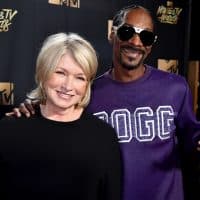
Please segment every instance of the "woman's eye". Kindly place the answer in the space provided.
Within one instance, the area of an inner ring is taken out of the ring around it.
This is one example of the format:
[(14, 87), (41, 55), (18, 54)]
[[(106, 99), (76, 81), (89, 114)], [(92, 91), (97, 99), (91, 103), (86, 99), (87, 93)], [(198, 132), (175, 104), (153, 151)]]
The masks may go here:
[(66, 75), (65, 74), (63, 71), (55, 71), (56, 74)]
[(84, 81), (86, 81), (86, 78), (81, 76), (78, 76), (77, 79)]

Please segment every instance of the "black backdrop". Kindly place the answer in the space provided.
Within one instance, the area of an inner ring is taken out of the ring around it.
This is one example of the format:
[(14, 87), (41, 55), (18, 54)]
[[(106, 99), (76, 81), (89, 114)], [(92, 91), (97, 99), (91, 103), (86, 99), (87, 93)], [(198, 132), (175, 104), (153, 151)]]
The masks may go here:
[[(41, 44), (47, 35), (61, 31), (70, 32), (76, 32), (88, 39), (94, 46), (99, 56), (99, 74), (106, 70), (111, 64), (111, 47), (107, 41), (108, 25), (108, 20), (112, 19), (113, 15), (120, 7), (134, 3), (140, 4), (150, 9), (157, 19), (155, 21), (157, 26), (158, 40), (154, 47), (151, 55), (147, 62), (157, 67), (157, 59), (174, 59), (178, 60), (179, 73), (184, 75), (187, 67), (188, 49), (186, 45), (188, 40), (189, 10), (190, 6), (189, 1), (184, 0), (174, 1), (170, 13), (168, 8), (168, 13), (162, 14), (162, 18), (165, 14), (169, 19), (177, 16), (178, 20), (177, 24), (172, 24), (168, 19), (168, 22), (159, 22), (157, 11), (162, 7), (167, 7), (167, 1), (157, 0), (136, 1), (114, 0), (65, 0), (61, 3), (57, 0), (1, 0), (0, 3), (0, 92), (0, 105), (17, 105), (24, 100), (25, 94), (31, 90), (34, 86), (34, 81), (35, 61)], [(13, 84), (13, 91), (5, 88), (9, 83)], [(178, 9), (181, 9), (180, 15), (175, 15), (173, 12)], [(13, 99), (8, 100), (9, 97)]]
[[(140, 4), (150, 9), (155, 18), (156, 28), (158, 36), (158, 40), (153, 48), (152, 53), (147, 62), (155, 67), (158, 67), (158, 59), (164, 59), (167, 64), (169, 60), (176, 60), (178, 64), (178, 73), (186, 77), (189, 56), (191, 19), (191, 4), (192, 0), (137, 0), (55, 0), (1, 0), (0, 3), (0, 116), (3, 116), (4, 112), (23, 101), (27, 92), (34, 88), (34, 77), (36, 57), (43, 41), (49, 35), (58, 32), (76, 32), (88, 39), (94, 46), (99, 56), (99, 69), (98, 74), (104, 72), (111, 64), (111, 47), (107, 41), (108, 27), (108, 20), (111, 20), (114, 13), (123, 6), (134, 4)], [(193, 175), (190, 181), (191, 183), (190, 188), (198, 189), (197, 181), (192, 178), (196, 175)], [(197, 45), (196, 40), (192, 39), (193, 46)], [(194, 196), (188, 198), (194, 200)]]

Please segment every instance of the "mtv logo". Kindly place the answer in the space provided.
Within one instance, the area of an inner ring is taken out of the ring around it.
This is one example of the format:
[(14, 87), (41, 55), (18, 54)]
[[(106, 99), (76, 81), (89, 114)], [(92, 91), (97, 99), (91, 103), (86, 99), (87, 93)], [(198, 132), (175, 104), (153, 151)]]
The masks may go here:
[(169, 72), (176, 73), (178, 74), (178, 60), (172, 59), (168, 60), (164, 59), (158, 59), (158, 69)]
[(66, 6), (67, 6), (75, 8), (80, 8), (80, 0), (65, 0)]
[(13, 105), (14, 103), (14, 84), (9, 82), (0, 82), (0, 105)]
[(108, 40), (110, 40), (110, 36), (112, 28), (113, 22), (113, 20), (108, 20), (108, 27), (107, 36)]
[(48, 3), (51, 4), (60, 5), (64, 5), (68, 7), (79, 8), (80, 8), (80, 0), (48, 0)]
[(62, 0), (48, 0), (48, 3), (58, 5), (62, 5)]

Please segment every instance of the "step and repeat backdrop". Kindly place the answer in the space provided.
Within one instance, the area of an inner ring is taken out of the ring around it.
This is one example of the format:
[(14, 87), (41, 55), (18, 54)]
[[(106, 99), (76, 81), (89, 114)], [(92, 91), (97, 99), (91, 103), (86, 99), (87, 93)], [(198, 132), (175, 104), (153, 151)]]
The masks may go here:
[[(112, 22), (112, 18), (116, 11), (125, 6), (133, 4), (139, 4), (149, 9), (154, 17), (156, 25), (156, 32), (158, 36), (158, 40), (153, 47), (152, 52), (146, 62), (157, 68), (174, 73), (178, 73), (186, 77), (188, 63), (191, 16), (191, 0), (135, 0), (0, 0), (0, 118), (4, 113), (25, 100), (26, 93), (35, 87), (34, 77), (36, 57), (43, 41), (48, 35), (59, 32), (76, 32), (91, 42), (97, 51), (99, 59), (99, 68), (98, 75), (107, 70), (111, 65), (112, 48), (108, 41), (108, 36)], [(189, 184), (192, 189), (197, 188), (199, 186), (195, 183)], [(195, 176), (187, 176), (192, 178)]]
[(34, 81), (35, 63), (37, 55), (43, 41), (48, 35), (59, 32), (76, 32), (90, 41), (96, 49), (99, 59), (99, 68), (98, 75), (102, 73), (111, 66), (111, 55), (112, 48), (108, 42), (108, 35), (112, 22), (112, 18), (116, 11), (125, 6), (133, 4), (139, 4), (150, 9), (155, 19), (156, 27), (156, 31), (158, 35), (158, 40), (152, 49), (152, 53), (148, 58), (147, 62), (155, 67), (185, 76), (188, 56), (188, 43), (190, 20), (190, 2), (186, 0), (169, 1), (163, 0), (128, 1), (122, 0), (1, 0), (0, 3), (0, 110), (1, 116), (7, 110), (25, 100), (26, 93), (33, 89), (35, 85)]

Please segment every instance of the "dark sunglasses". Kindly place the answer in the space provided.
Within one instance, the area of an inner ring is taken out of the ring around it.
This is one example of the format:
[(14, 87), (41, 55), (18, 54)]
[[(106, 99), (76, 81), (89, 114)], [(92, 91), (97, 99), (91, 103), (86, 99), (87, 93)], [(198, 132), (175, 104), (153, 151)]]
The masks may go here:
[(150, 46), (155, 42), (156, 42), (157, 37), (153, 32), (145, 30), (146, 29), (137, 28), (139, 27), (134, 27), (126, 25), (123, 25), (117, 29), (117, 34), (118, 38), (122, 41), (127, 41), (133, 37), (135, 35), (133, 34), (138, 34), (140, 38), (140, 39), (144, 46)]

